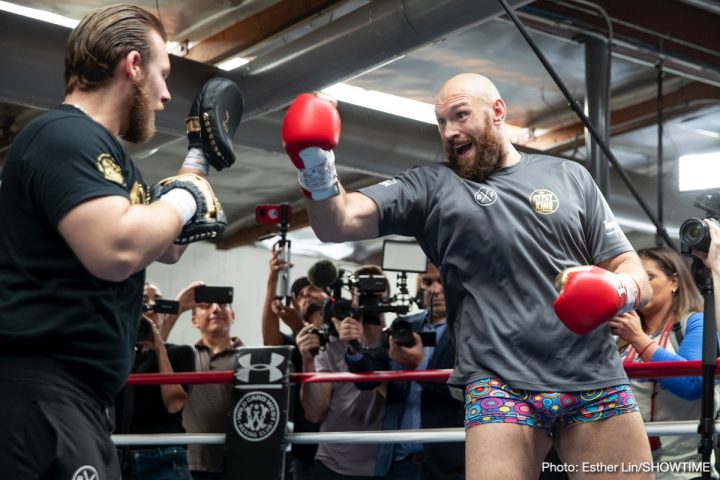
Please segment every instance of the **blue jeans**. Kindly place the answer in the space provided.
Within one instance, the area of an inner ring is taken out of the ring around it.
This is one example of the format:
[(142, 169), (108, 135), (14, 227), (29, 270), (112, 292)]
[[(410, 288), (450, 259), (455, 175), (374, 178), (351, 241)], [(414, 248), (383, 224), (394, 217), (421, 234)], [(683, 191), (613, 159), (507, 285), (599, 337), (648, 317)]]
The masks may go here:
[(131, 462), (129, 480), (192, 480), (188, 466), (186, 448), (174, 446), (172, 447), (155, 447), (135, 449), (131, 450)]

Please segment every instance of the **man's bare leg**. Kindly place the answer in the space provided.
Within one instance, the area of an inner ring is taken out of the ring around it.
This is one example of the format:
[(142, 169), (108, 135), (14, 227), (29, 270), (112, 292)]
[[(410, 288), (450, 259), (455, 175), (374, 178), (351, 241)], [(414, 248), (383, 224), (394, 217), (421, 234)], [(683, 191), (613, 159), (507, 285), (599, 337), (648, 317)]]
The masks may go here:
[(634, 412), (616, 416), (603, 420), (577, 424), (561, 428), (555, 435), (555, 447), (563, 462), (577, 467), (577, 473), (570, 474), (571, 479), (613, 480), (623, 479), (655, 479), (654, 473), (628, 471), (634, 467), (651, 466), (652, 457), (640, 412)]
[(507, 423), (491, 423), (472, 427), (466, 431), (466, 480), (537, 480), (541, 470), (542, 462), (549, 450), (552, 442), (550, 436), (545, 432), (527, 426)]

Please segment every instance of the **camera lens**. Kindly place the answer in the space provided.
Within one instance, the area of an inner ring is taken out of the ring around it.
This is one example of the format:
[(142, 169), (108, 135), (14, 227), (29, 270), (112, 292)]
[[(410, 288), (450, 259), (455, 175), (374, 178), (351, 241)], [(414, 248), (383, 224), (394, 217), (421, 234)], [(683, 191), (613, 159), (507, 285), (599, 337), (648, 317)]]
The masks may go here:
[(710, 239), (708, 230), (705, 224), (700, 219), (694, 218), (685, 221), (681, 226), (679, 232), (680, 239), (682, 243), (691, 248), (703, 251), (707, 251), (710, 243)]
[(402, 346), (409, 348), (415, 346), (415, 341), (411, 324), (407, 320), (401, 319), (397, 319), (391, 324), (390, 333), (396, 343)]

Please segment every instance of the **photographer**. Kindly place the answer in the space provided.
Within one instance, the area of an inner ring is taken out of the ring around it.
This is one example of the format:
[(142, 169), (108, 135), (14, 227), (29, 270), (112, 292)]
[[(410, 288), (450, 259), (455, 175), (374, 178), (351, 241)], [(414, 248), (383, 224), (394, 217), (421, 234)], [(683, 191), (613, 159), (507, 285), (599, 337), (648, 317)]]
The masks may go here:
[[(301, 402), (308, 420), (319, 423), (321, 432), (338, 431), (368, 431), (379, 430), (385, 402), (381, 387), (363, 392), (350, 383), (304, 383), (301, 388)], [(381, 341), (382, 325), (367, 324), (349, 316), (341, 319), (334, 317), (330, 318), (334, 328), (327, 343), (323, 345), (323, 338), (312, 325), (305, 326), (297, 335), (296, 342), (302, 356), (304, 372), (349, 372), (345, 356), (352, 342), (378, 348)], [(335, 444), (325, 443), (318, 446), (315, 469), (316, 480), (363, 478), (374, 475), (377, 450), (377, 444)], [(364, 266), (354, 271), (355, 275), (382, 275), (382, 270), (376, 266)], [(353, 305), (358, 306), (359, 296), (353, 291)]]
[[(194, 345), (195, 364), (198, 372), (232, 370), (236, 367), (236, 348), (245, 345), (239, 338), (231, 336), (231, 328), (236, 316), (230, 303), (232, 296), (213, 302), (198, 298), (199, 287), (204, 287), (204, 282), (193, 282), (177, 295), (182, 307), (183, 299), (192, 309), (192, 323), (200, 332), (201, 339)], [(200, 384), (193, 388), (183, 413), (183, 424), (188, 433), (211, 433), (224, 432), (228, 426), (227, 414), (230, 410), (232, 385), (226, 384)], [(190, 445), (188, 449), (188, 458), (193, 480), (219, 480), (222, 476), (224, 457), (224, 445)], [(228, 286), (221, 289), (227, 290)]]
[[(269, 274), (262, 320), (262, 329), (264, 345), (289, 345), (296, 346), (292, 355), (292, 364), (295, 371), (302, 372), (302, 357), (295, 343), (297, 333), (308, 323), (320, 329), (323, 323), (322, 306), (326, 296), (323, 290), (310, 284), (308, 277), (301, 277), (294, 281), (291, 288), (291, 305), (284, 305), (282, 299), (278, 299), (276, 291), (279, 271), (288, 266), (282, 259), (276, 243), (273, 249), (269, 267)], [(292, 444), (291, 477), (296, 480), (314, 479), (314, 459), (317, 449), (316, 444)], [(291, 387), (291, 415), (295, 432), (317, 432), (320, 425), (307, 420), (300, 401), (299, 385), (294, 383)], [(280, 319), (292, 330), (292, 336), (280, 332)]]
[[(693, 254), (701, 259), (705, 265), (711, 272), (714, 287), (714, 300), (717, 312), (717, 306), (720, 305), (720, 279), (720, 226), (713, 221), (706, 219), (702, 221), (707, 226), (711, 241), (707, 252), (697, 250), (693, 250)], [(720, 331), (720, 316), (716, 314), (716, 323)]]
[[(140, 434), (169, 433), (185, 433), (182, 423), (181, 413), (188, 396), (189, 386), (172, 384), (146, 386), (125, 386), (118, 403), (119, 424), (123, 433)], [(191, 346), (164, 344), (160, 334), (165, 315), (156, 311), (156, 302), (162, 298), (160, 290), (152, 284), (146, 281), (143, 294), (143, 316), (138, 335), (133, 373), (157, 373), (190, 372), (194, 371), (194, 354)], [(168, 479), (187, 480), (191, 479), (185, 446), (172, 446), (133, 448), (123, 452), (123, 469), (127, 478), (133, 480), (149, 479), (158, 480)]]
[[(418, 275), (418, 290), (422, 295), (424, 311), (405, 317), (399, 317), (393, 324), (396, 334), (390, 333), (388, 359), (361, 353), (346, 356), (351, 372), (364, 372), (382, 370), (434, 369), (453, 368), (455, 348), (447, 331), (444, 292), (438, 269), (429, 262), (426, 273)], [(453, 398), (447, 385), (439, 382), (413, 382), (388, 382), (385, 414), (382, 424), (382, 430), (407, 430), (425, 428), (447, 428), (463, 426), (464, 411), (462, 402)], [(444, 443), (434, 444), (400, 443), (396, 444), (384, 444), (379, 446), (375, 475), (390, 479), (416, 478), (430, 480), (458, 480), (464, 478), (464, 450), (462, 445)], [(435, 335), (435, 346), (424, 346), (419, 332)], [(407, 346), (407, 333), (397, 329), (411, 327), (414, 345)], [(376, 387), (371, 383), (356, 383), (359, 390)], [(406, 343), (405, 347), (398, 342)]]

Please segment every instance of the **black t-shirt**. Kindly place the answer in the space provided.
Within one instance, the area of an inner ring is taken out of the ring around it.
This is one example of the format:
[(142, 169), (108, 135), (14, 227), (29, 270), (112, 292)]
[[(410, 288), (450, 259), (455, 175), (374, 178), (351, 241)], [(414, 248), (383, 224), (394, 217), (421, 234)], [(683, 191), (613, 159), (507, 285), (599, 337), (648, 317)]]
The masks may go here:
[[(67, 367), (81, 381), (93, 389), (101, 401), (109, 403), (121, 388), (131, 368), (133, 350), (139, 321), (145, 272), (137, 272), (125, 281), (112, 282), (96, 278), (85, 268), (58, 231), (58, 224), (68, 212), (82, 202), (98, 197), (114, 195), (128, 198), (132, 204), (147, 203), (146, 186), (139, 172), (116, 138), (102, 126), (73, 106), (62, 105), (42, 115), (25, 127), (15, 139), (9, 151), (0, 184), (0, 318), (0, 353), (7, 355), (30, 355), (51, 357)], [(88, 227), (86, 235), (93, 236), (93, 229)]]
[[(185, 433), (182, 423), (182, 413), (169, 414), (163, 402), (159, 385), (150, 385), (148, 386), (132, 386), (133, 405), (132, 410), (132, 418), (129, 424), (129, 433), (140, 434), (165, 433)], [(186, 345), (180, 345), (166, 344), (167, 354), (174, 372), (190, 372), (195, 371), (195, 356), (193, 347)], [(159, 369), (156, 354), (152, 351), (142, 352), (138, 353), (138, 363), (133, 373), (157, 373)], [(189, 393), (189, 385), (181, 385), (185, 391)]]
[[(291, 403), (290, 407), (291, 417), (294, 423), (294, 432), (319, 432), (319, 424), (308, 421), (305, 415), (300, 399), (300, 384), (295, 383), (291, 385)], [(292, 453), (297, 458), (309, 461), (313, 461), (318, 446), (314, 444), (292, 444)], [(284, 345), (294, 346), (291, 361), (295, 372), (302, 372), (302, 357), (296, 345), (294, 337), (281, 333)]]

